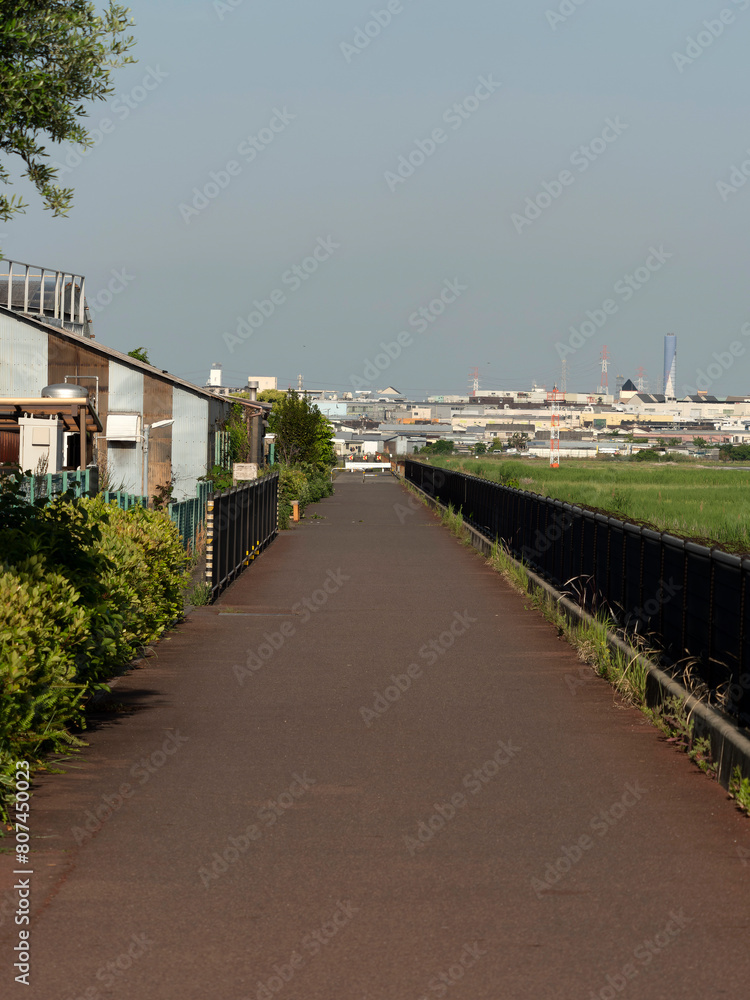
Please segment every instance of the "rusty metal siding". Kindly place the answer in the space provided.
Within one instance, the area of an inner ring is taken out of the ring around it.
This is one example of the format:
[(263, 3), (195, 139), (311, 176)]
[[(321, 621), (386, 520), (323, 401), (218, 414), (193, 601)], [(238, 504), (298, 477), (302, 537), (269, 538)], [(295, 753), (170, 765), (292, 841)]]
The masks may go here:
[[(137, 413), (143, 416), (144, 378), (143, 372), (111, 360), (109, 360), (109, 378), (108, 413)], [(108, 465), (114, 488), (141, 495), (142, 487), (142, 442), (129, 444), (124, 443), (110, 442), (107, 449)]]
[(209, 429), (209, 403), (208, 399), (175, 386), (173, 390), (173, 417), (175, 422), (172, 427), (172, 473), (175, 481), (174, 494), (175, 501), (195, 496), (198, 479), (207, 473)]
[(38, 397), (45, 386), (49, 384), (48, 377), (48, 336), (46, 332), (39, 330), (3, 311), (0, 315), (0, 396), (15, 397)]
[(87, 389), (92, 403), (96, 408), (103, 422), (108, 410), (108, 401), (110, 366), (108, 359), (88, 346), (89, 342), (78, 338), (74, 340), (49, 333), (49, 385), (66, 381), (80, 380), (80, 384)]
[[(166, 426), (150, 431), (148, 459), (148, 494), (149, 498), (155, 495), (157, 487), (169, 485), (171, 476), (172, 436), (173, 426)], [(172, 403), (173, 389), (172, 385), (163, 379), (144, 373), (144, 393), (143, 397), (144, 417), (144, 425), (150, 424), (173, 417), (173, 407)]]
[(20, 434), (18, 428), (9, 428), (5, 429), (0, 429), (0, 466), (14, 465), (18, 465), (20, 461)]
[[(77, 338), (73, 341), (68, 338), (49, 332), (48, 337), (49, 366), (48, 375), (49, 384), (53, 384), (76, 380), (89, 391), (89, 396), (99, 415), (105, 428), (109, 394), (109, 360), (101, 354), (91, 349), (88, 341)], [(94, 456), (106, 486), (106, 470), (109, 462), (106, 438), (104, 434), (96, 434), (94, 438)]]

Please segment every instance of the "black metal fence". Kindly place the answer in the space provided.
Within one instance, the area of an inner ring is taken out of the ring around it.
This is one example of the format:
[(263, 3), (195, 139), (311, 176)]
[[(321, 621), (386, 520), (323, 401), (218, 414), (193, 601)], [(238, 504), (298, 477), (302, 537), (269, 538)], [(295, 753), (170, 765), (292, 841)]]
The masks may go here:
[(750, 559), (707, 547), (553, 499), (467, 475), (406, 460), (405, 478), (442, 503), (461, 511), (464, 520), (491, 540), (501, 539), (514, 556), (586, 608), (604, 610), (622, 626), (638, 633), (662, 650), (666, 661), (690, 666), (712, 691), (723, 693), (725, 708), (746, 726), (750, 724), (750, 602), (748, 598)]
[(211, 589), (211, 600), (215, 599), (254, 559), (278, 534), (278, 494), (279, 474), (275, 473), (216, 494), (207, 503), (206, 579)]

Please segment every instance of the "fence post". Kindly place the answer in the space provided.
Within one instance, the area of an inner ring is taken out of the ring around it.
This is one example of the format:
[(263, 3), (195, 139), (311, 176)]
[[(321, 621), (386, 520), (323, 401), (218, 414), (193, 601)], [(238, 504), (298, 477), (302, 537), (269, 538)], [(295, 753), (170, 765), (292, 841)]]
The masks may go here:
[(213, 587), (213, 534), (214, 500), (208, 500), (206, 507), (206, 566), (205, 577), (211, 591)]

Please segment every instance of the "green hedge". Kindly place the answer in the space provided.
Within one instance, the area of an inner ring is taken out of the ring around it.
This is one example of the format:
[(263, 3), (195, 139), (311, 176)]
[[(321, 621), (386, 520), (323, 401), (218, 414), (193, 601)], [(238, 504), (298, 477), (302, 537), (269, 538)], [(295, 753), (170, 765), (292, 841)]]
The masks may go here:
[(292, 500), (300, 500), (300, 513), (309, 505), (333, 494), (334, 490), (329, 470), (320, 470), (302, 466), (274, 466), (268, 471), (279, 471), (279, 529), (287, 529), (292, 515)]
[(0, 683), (3, 692), (0, 704), (0, 815), (7, 816), (11, 778), (18, 758), (38, 763), (44, 754), (80, 743), (67, 727), (84, 725), (83, 713), (87, 697), (134, 658), (139, 649), (156, 639), (181, 613), (189, 563), (175, 526), (165, 513), (137, 507), (125, 512), (99, 498), (76, 500), (63, 497), (46, 506), (26, 504), (7, 483), (0, 493)]

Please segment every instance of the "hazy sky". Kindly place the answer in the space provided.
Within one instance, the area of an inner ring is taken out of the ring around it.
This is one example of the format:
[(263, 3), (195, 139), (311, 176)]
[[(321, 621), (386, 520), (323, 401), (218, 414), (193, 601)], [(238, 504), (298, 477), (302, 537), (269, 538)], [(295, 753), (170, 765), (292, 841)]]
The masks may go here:
[(664, 333), (678, 334), (678, 392), (705, 386), (718, 395), (750, 391), (750, 293), (747, 280), (750, 203), (749, 89), (750, 0), (564, 0), (554, 5), (543, 0), (406, 0), (374, 3), (296, 0), (135, 0), (138, 63), (116, 72), (117, 96), (92, 107), (88, 122), (98, 143), (81, 161), (69, 148), (54, 152), (77, 196), (68, 220), (53, 219), (21, 182), (7, 190), (28, 194), (29, 211), (3, 227), (2, 251), (12, 259), (85, 273), (98, 340), (122, 350), (146, 345), (155, 364), (202, 385), (213, 362), (222, 363), (229, 382), (244, 383), (249, 375), (277, 375), (284, 387), (302, 372), (307, 386), (343, 390), (392, 384), (408, 394), (467, 392), (469, 370), (478, 366), (482, 388), (522, 387), (534, 380), (551, 388), (567, 358), (569, 390), (592, 391), (598, 386), (602, 348), (610, 353), (610, 382), (643, 366), (653, 392), (662, 369)]

